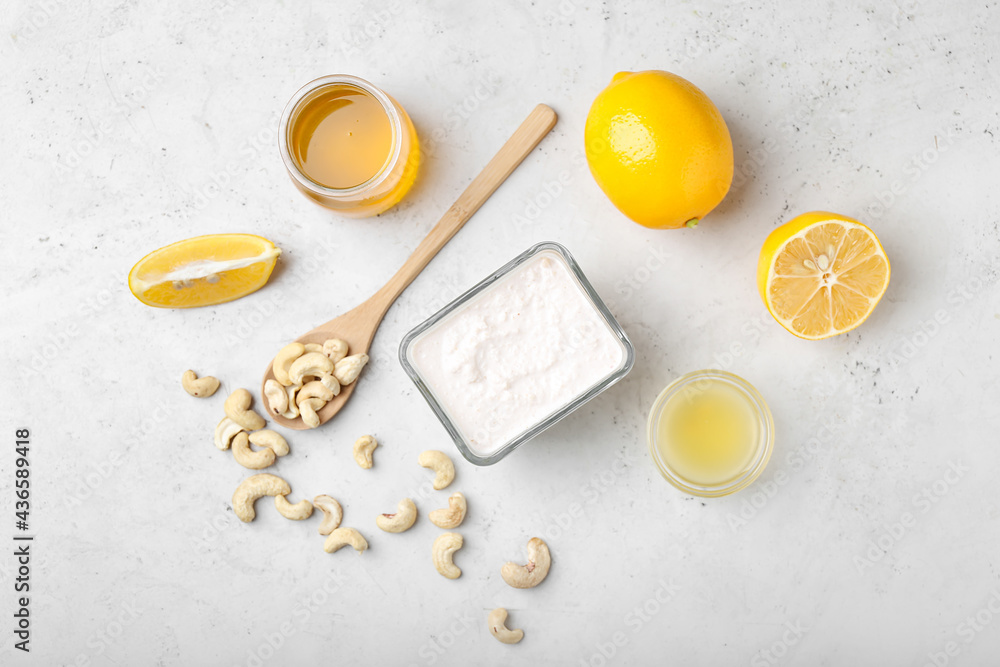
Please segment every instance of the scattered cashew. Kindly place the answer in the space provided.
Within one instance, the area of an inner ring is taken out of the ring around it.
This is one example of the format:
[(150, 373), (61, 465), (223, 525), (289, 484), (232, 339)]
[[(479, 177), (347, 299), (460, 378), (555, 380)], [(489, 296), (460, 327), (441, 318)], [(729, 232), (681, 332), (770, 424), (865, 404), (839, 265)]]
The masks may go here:
[(339, 395), (341, 389), (341, 385), (335, 376), (331, 373), (321, 373), (318, 377), (318, 381), (320, 382), (335, 396)]
[(314, 380), (307, 383), (298, 391), (295, 399), (297, 404), (301, 404), (305, 400), (316, 398), (320, 399), (324, 404), (332, 399), (335, 394), (319, 380)]
[(296, 403), (296, 397), (297, 393), (303, 386), (295, 384), (284, 387), (287, 397), (288, 403), (287, 410), (281, 413), (281, 416), (287, 419), (293, 419), (298, 417), (300, 413), (299, 408)]
[(349, 349), (348, 343), (341, 339), (327, 339), (322, 346), (323, 351), (331, 360), (335, 364), (346, 357)]
[(448, 501), (449, 507), (431, 511), (429, 514), (430, 521), (440, 528), (449, 529), (457, 528), (464, 520), (467, 510), (467, 503), (463, 493), (457, 492), (450, 496)]
[(219, 387), (220, 383), (218, 379), (212, 376), (205, 376), (199, 379), (194, 370), (188, 370), (183, 373), (181, 380), (182, 386), (187, 393), (194, 397), (208, 397), (213, 395)]
[(367, 541), (356, 529), (352, 528), (341, 527), (335, 529), (329, 534), (324, 543), (324, 551), (331, 553), (335, 552), (345, 546), (350, 545), (359, 553), (365, 551), (368, 547)]
[(284, 387), (280, 383), (273, 379), (265, 380), (263, 392), (272, 413), (277, 414), (281, 414), (287, 411), (289, 407), (289, 396)]
[(289, 368), (291, 364), (305, 353), (305, 347), (300, 343), (294, 342), (287, 345), (279, 351), (273, 360), (272, 365), (272, 371), (275, 378), (278, 382), (284, 386), (288, 386), (295, 384), (289, 378)]
[(311, 376), (318, 376), (322, 373), (330, 373), (334, 372), (334, 365), (327, 356), (320, 352), (308, 352), (293, 361), (290, 366), (288, 372), (288, 376), (291, 384), (303, 384), (304, 377)]
[(272, 449), (266, 448), (256, 451), (250, 448), (248, 435), (245, 431), (241, 431), (232, 439), (232, 450), (235, 460), (241, 465), (249, 469), (262, 469), (271, 466), (275, 460), (275, 453)]
[(264, 429), (248, 434), (249, 442), (259, 447), (266, 447), (273, 451), (275, 455), (279, 457), (287, 455), (290, 450), (287, 442), (284, 437), (272, 430)]
[(303, 401), (298, 404), (302, 420), (308, 428), (317, 428), (321, 423), (318, 415), (316, 411), (324, 406), (326, 402), (318, 398), (310, 398)]
[(306, 353), (315, 352), (324, 353), (323, 344), (311, 343), (304, 344), (304, 349)]
[(376, 523), (379, 528), (386, 532), (397, 533), (403, 532), (412, 527), (416, 520), (417, 514), (417, 509), (413, 501), (409, 497), (398, 502), (397, 508), (397, 512), (389, 514), (383, 513), (376, 517)]
[(283, 516), (291, 520), (303, 520), (308, 518), (313, 513), (313, 505), (307, 498), (297, 503), (291, 504), (285, 495), (276, 495), (274, 498), (277, 511)]
[(323, 513), (324, 517), (319, 527), (319, 535), (328, 535), (340, 525), (343, 515), (343, 511), (341, 506), (338, 501), (327, 495), (318, 495), (313, 500), (313, 505)]
[(264, 419), (250, 408), (252, 401), (252, 396), (248, 390), (240, 388), (231, 393), (224, 403), (224, 409), (227, 416), (246, 430), (251, 431), (262, 429), (266, 423)]
[(528, 563), (522, 566), (512, 562), (506, 563), (501, 570), (501, 574), (506, 583), (515, 588), (533, 588), (542, 582), (547, 575), (551, 564), (551, 558), (549, 550), (545, 542), (540, 538), (535, 537), (530, 539), (527, 545)]
[(267, 473), (259, 473), (244, 480), (236, 489), (232, 498), (232, 504), (234, 512), (241, 521), (248, 522), (253, 521), (255, 517), (254, 502), (259, 498), (265, 496), (271, 496), (288, 495), (291, 491), (289, 484), (280, 477)]
[(423, 452), (419, 455), (418, 462), (422, 467), (433, 469), (436, 474), (433, 484), (434, 490), (440, 490), (449, 486), (454, 479), (455, 475), (455, 471), (454, 466), (450, 458), (442, 452), (437, 450), (428, 450)]
[(435, 567), (440, 574), (450, 579), (455, 579), (461, 576), (462, 573), (460, 568), (453, 563), (453, 554), (463, 546), (463, 538), (460, 534), (450, 532), (441, 534), (435, 539), (432, 549), (432, 557)]
[(214, 443), (217, 448), (224, 451), (229, 448), (234, 437), (244, 429), (228, 417), (224, 417), (217, 426), (214, 433)]
[(488, 626), (492, 635), (501, 642), (505, 644), (515, 644), (519, 642), (523, 639), (524, 633), (522, 629), (507, 629), (506, 624), (508, 613), (505, 608), (500, 607), (491, 611), (488, 617)]
[(353, 455), (354, 459), (359, 466), (364, 469), (370, 469), (373, 465), (373, 451), (379, 444), (373, 436), (369, 435), (363, 435), (354, 443), (353, 450)]
[(348, 385), (354, 382), (358, 377), (362, 370), (369, 360), (369, 355), (362, 353), (361, 354), (353, 355), (346, 357), (336, 363), (333, 373), (341, 385)]

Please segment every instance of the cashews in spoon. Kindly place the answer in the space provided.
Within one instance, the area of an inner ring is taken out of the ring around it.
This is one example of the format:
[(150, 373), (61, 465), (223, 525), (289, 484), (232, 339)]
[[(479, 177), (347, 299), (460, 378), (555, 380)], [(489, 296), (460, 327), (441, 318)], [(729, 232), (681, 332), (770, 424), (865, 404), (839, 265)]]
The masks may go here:
[(263, 392), (267, 400), (268, 406), (272, 413), (277, 414), (282, 414), (288, 410), (290, 397), (281, 384), (273, 379), (269, 379), (265, 382)]
[(300, 411), (296, 402), (296, 397), (297, 393), (302, 387), (302, 385), (290, 385), (284, 388), (288, 401), (286, 411), (282, 412), (280, 415), (288, 419), (293, 419), (299, 417)]
[(287, 345), (280, 350), (274, 358), (272, 362), (272, 371), (275, 378), (282, 386), (289, 386), (294, 384), (289, 377), (289, 368), (292, 362), (302, 356), (305, 352), (305, 347), (300, 343), (294, 342)]
[(255, 431), (263, 428), (266, 423), (264, 419), (250, 408), (252, 401), (252, 396), (248, 390), (240, 388), (231, 393), (224, 403), (224, 409), (227, 416), (247, 431)]
[(297, 503), (293, 504), (288, 501), (286, 495), (276, 495), (274, 498), (277, 511), (286, 518), (292, 520), (303, 520), (308, 518), (313, 513), (313, 505), (307, 498)]
[(455, 475), (454, 465), (449, 457), (441, 451), (435, 450), (428, 450), (423, 452), (419, 455), (418, 462), (422, 467), (429, 468), (435, 471), (436, 475), (433, 484), (434, 490), (440, 490), (449, 486), (454, 479)]
[(313, 505), (321, 511), (324, 516), (319, 528), (319, 535), (328, 535), (339, 526), (342, 520), (343, 512), (342, 508), (338, 501), (328, 495), (318, 495), (313, 500)]
[(545, 542), (540, 538), (535, 537), (530, 539), (527, 545), (528, 561), (526, 565), (519, 565), (513, 562), (508, 562), (501, 568), (501, 574), (506, 583), (512, 587), (522, 589), (535, 587), (543, 581), (549, 572), (551, 561), (550, 552)]
[(239, 519), (244, 522), (252, 522), (255, 518), (254, 502), (259, 498), (265, 496), (284, 496), (290, 494), (291, 490), (289, 484), (281, 478), (272, 474), (260, 473), (246, 479), (238, 486), (233, 495), (232, 504), (234, 512)]
[(335, 376), (331, 373), (321, 373), (318, 377), (318, 381), (331, 392), (333, 396), (338, 396), (341, 390), (341, 385)]
[(359, 376), (362, 370), (369, 360), (369, 356), (363, 353), (346, 357), (336, 362), (333, 373), (341, 385), (348, 385), (354, 382)]
[(234, 437), (244, 429), (228, 417), (224, 417), (216, 427), (214, 434), (214, 443), (217, 448), (224, 451), (229, 448)]
[(373, 436), (369, 435), (364, 435), (357, 439), (353, 446), (353, 458), (360, 467), (364, 469), (370, 469), (373, 465), (373, 451), (379, 444)]
[(285, 438), (273, 430), (263, 429), (249, 434), (248, 438), (250, 443), (259, 447), (266, 447), (273, 451), (275, 455), (279, 457), (287, 455), (290, 451), (289, 446)]
[(413, 501), (409, 497), (398, 502), (396, 513), (386, 514), (381, 514), (376, 517), (376, 523), (378, 527), (384, 531), (394, 533), (400, 533), (406, 531), (414, 525), (417, 517), (417, 509)]
[(256, 451), (250, 448), (250, 442), (248, 434), (244, 431), (240, 431), (232, 440), (232, 450), (235, 460), (241, 465), (250, 469), (261, 469), (269, 467), (274, 463), (276, 456), (274, 451), (269, 448), (264, 448)]
[(449, 529), (457, 528), (464, 520), (467, 510), (467, 503), (464, 495), (460, 492), (456, 492), (448, 498), (449, 507), (431, 511), (428, 516), (431, 522), (440, 528)]
[(187, 370), (183, 373), (181, 381), (182, 386), (186, 392), (192, 396), (201, 398), (211, 396), (216, 392), (220, 385), (219, 380), (212, 376), (206, 376), (199, 378), (194, 370)]
[(306, 426), (310, 428), (317, 428), (320, 424), (320, 420), (316, 411), (324, 406), (326, 402), (318, 398), (308, 398), (298, 403), (301, 418)]
[(334, 395), (330, 389), (319, 380), (314, 380), (307, 383), (298, 391), (295, 399), (297, 404), (301, 404), (302, 401), (314, 398), (317, 398), (325, 403), (331, 400)]
[(515, 644), (519, 642), (523, 639), (524, 633), (522, 629), (509, 629), (505, 626), (508, 615), (507, 609), (502, 608), (497, 608), (490, 612), (487, 620), (489, 629), (492, 635), (501, 642), (505, 644)]
[(326, 355), (321, 352), (307, 352), (292, 362), (288, 370), (288, 378), (292, 384), (303, 384), (304, 378), (310, 376), (318, 376), (323, 373), (334, 373), (334, 364)]
[(451, 579), (457, 579), (462, 573), (460, 568), (454, 564), (453, 559), (454, 553), (462, 547), (464, 542), (463, 537), (457, 533), (450, 532), (442, 534), (435, 539), (432, 548), (432, 560), (438, 572), (445, 577)]
[(348, 353), (349, 347), (347, 342), (341, 339), (327, 339), (322, 346), (322, 350), (331, 360), (335, 364), (345, 358)]
[(365, 551), (368, 547), (367, 541), (355, 528), (339, 527), (332, 531), (327, 537), (324, 543), (324, 550), (328, 553), (333, 553), (346, 546), (350, 545), (359, 553)]

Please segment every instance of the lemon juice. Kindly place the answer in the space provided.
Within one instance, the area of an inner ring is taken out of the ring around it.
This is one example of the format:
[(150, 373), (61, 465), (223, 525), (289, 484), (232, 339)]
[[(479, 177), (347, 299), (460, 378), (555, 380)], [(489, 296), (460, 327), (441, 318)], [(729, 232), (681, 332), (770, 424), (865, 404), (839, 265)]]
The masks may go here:
[(753, 387), (737, 376), (720, 371), (701, 371), (683, 377), (673, 383), (660, 395), (650, 415), (649, 432), (651, 454), (666, 478), (681, 489), (697, 495), (715, 496), (730, 493), (749, 484), (765, 466), (770, 455), (773, 428), (769, 411), (763, 400)]

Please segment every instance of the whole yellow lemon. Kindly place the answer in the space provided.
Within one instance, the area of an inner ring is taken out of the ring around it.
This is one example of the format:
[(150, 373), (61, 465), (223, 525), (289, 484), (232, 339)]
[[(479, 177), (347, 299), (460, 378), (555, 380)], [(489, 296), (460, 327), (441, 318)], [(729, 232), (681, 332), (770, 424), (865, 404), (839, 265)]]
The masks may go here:
[(734, 172), (733, 148), (728, 128), (718, 109), (704, 93), (690, 82), (668, 71), (652, 71), (616, 73), (609, 85), (597, 96), (589, 112), (585, 129), (586, 155), (591, 172), (599, 186), (618, 209), (635, 222), (653, 228), (693, 227), (721, 202), (729, 190)]

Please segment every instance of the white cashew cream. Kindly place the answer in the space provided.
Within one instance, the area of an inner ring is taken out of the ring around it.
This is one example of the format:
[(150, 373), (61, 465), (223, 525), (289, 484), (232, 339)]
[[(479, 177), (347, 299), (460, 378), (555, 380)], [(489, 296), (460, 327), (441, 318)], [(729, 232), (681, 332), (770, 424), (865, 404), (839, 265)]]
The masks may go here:
[(622, 365), (626, 351), (576, 279), (561, 254), (545, 250), (511, 271), (418, 337), (410, 348), (410, 361), (473, 450), (479, 455), (488, 455), (551, 415), (612, 374)]

